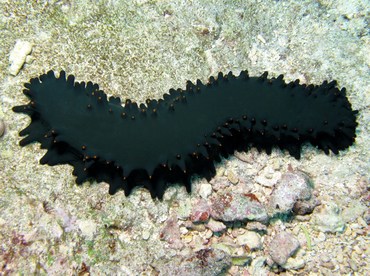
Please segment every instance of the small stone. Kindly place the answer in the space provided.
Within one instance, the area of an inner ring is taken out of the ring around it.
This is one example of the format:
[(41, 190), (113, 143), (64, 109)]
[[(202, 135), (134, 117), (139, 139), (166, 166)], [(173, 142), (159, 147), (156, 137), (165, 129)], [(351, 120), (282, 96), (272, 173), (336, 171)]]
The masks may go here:
[(353, 248), (358, 255), (361, 255), (363, 252), (363, 250), (357, 245), (356, 244)]
[(236, 184), (240, 181), (239, 180), (235, 173), (231, 170), (228, 170), (227, 173), (227, 177), (230, 182), (235, 185)]
[(320, 231), (325, 232), (329, 232), (333, 233), (338, 232), (343, 232), (344, 228), (345, 228), (345, 224), (341, 216), (340, 215), (340, 210), (337, 205), (333, 204), (318, 206), (317, 211), (314, 215), (313, 220), (315, 227)]
[(249, 256), (238, 256), (236, 257), (232, 257), (232, 264), (235, 266), (245, 266), (249, 263), (251, 262), (251, 257)]
[(252, 260), (250, 270), (250, 275), (267, 275), (269, 274), (266, 268), (265, 269), (266, 257), (260, 256)]
[(367, 207), (357, 200), (353, 200), (355, 201), (351, 201), (348, 207), (343, 210), (342, 215), (344, 222), (352, 222), (354, 221), (364, 213), (367, 209)]
[[(166, 261), (156, 262), (155, 265), (155, 273), (150, 274), (156, 275), (220, 275), (229, 269), (231, 265), (231, 256), (220, 250), (216, 249), (208, 248), (198, 250), (197, 252), (190, 252), (184, 256), (177, 255), (170, 258)], [(141, 273), (144, 274), (149, 274), (147, 273)], [(131, 275), (132, 273), (128, 273)]]
[(230, 183), (225, 177), (221, 177), (217, 178), (218, 177), (214, 178), (209, 182), (212, 184), (212, 189), (217, 192), (218, 191), (223, 191), (227, 189), (230, 185)]
[(322, 243), (326, 241), (326, 235), (322, 232), (320, 232), (315, 240), (317, 243)]
[(291, 234), (287, 232), (283, 231), (279, 233), (272, 239), (272, 240), (269, 245), (269, 254), (274, 262), (281, 266), (285, 264), (290, 256), (292, 256), (300, 246), (298, 239), (297, 239)]
[(263, 224), (259, 222), (250, 221), (252, 222), (248, 222), (246, 226), (246, 229), (252, 231), (267, 232), (267, 228), (266, 225)]
[(179, 204), (179, 205), (177, 213), (177, 217), (181, 220), (187, 220), (189, 217), (191, 213), (192, 208), (192, 204), (190, 198), (186, 198), (188, 199), (182, 200)]
[(288, 259), (286, 263), (282, 265), (282, 267), (288, 270), (298, 270), (304, 267), (305, 265), (305, 261), (303, 259), (289, 258)]
[(226, 228), (225, 224), (219, 221), (213, 220), (215, 219), (210, 218), (210, 219), (206, 225), (206, 227), (210, 229), (211, 231), (216, 232), (220, 232), (225, 230)]
[(216, 244), (212, 244), (212, 248), (216, 249), (221, 250), (226, 253), (230, 255), (231, 255), (232, 251), (233, 251), (233, 247), (231, 245), (223, 243), (214, 243)]
[(142, 237), (144, 240), (148, 240), (150, 236), (150, 231), (146, 229), (142, 231)]
[(207, 202), (203, 199), (200, 199), (193, 207), (192, 211), (191, 212), (190, 218), (192, 222), (204, 222), (208, 220), (210, 216), (210, 207)]
[(183, 241), (186, 243), (190, 243), (192, 241), (193, 237), (193, 235), (191, 234), (187, 234), (183, 237)]
[(191, 230), (201, 232), (206, 230), (206, 228), (204, 224), (194, 223), (191, 221), (187, 221), (183, 224), (187, 229)]
[(225, 171), (225, 168), (222, 166), (221, 166), (217, 168), (216, 171), (216, 177), (220, 177), (224, 175)]
[(209, 194), (210, 196), (212, 192), (212, 185), (207, 183), (203, 183), (205, 184), (201, 184), (199, 190), (199, 195), (203, 198), (205, 199), (208, 198)]
[(265, 208), (253, 194), (242, 194), (234, 192), (235, 193), (226, 193), (212, 197), (211, 200), (211, 216), (216, 220), (228, 221), (232, 221), (253, 220), (262, 222), (266, 222), (268, 218)]
[(295, 172), (288, 172), (284, 174), (275, 186), (270, 198), (269, 203), (269, 210), (273, 216), (275, 213), (290, 213), (294, 206), (297, 201), (306, 201), (311, 198), (313, 189), (313, 185), (308, 176), (302, 172), (297, 171)]
[(172, 216), (166, 220), (164, 227), (160, 230), (160, 232), (159, 236), (161, 240), (164, 240), (169, 244), (170, 248), (175, 249), (182, 249), (184, 246), (180, 238), (180, 232), (179, 227), (177, 223), (177, 218), (176, 216)]
[(362, 217), (358, 217), (357, 220), (358, 224), (362, 226), (362, 228), (367, 228), (368, 224), (367, 226), (367, 223)]
[(350, 259), (349, 262), (349, 264), (351, 268), (354, 272), (357, 272), (358, 271), (358, 267), (355, 261)]
[(96, 232), (96, 227), (97, 227), (96, 223), (92, 220), (80, 220), (76, 222), (78, 226), (81, 231), (82, 235), (89, 239), (90, 240), (92, 240), (95, 232)]
[(256, 250), (261, 248), (262, 247), (261, 238), (259, 234), (251, 231), (247, 231), (247, 232), (241, 235), (236, 238), (236, 241), (238, 245), (245, 245), (251, 250)]
[(234, 229), (229, 229), (227, 230), (231, 230), (231, 236), (235, 238), (247, 232), (246, 231), (246, 230), (242, 228), (232, 228)]
[(272, 168), (266, 168), (262, 174), (257, 176), (255, 179), (256, 182), (261, 185), (265, 187), (273, 187), (278, 181), (281, 177), (281, 172), (272, 170)]
[(192, 247), (194, 251), (198, 251), (206, 248), (205, 243), (203, 238), (198, 235), (193, 235), (193, 239), (190, 245)]
[(19, 40), (17, 40), (15, 45), (11, 52), (10, 51), (9, 60), (10, 66), (9, 71), (11, 75), (15, 76), (17, 75), (24, 64), (26, 60), (27, 55), (31, 54), (32, 49), (32, 45), (30, 42)]
[(200, 236), (205, 239), (209, 239), (213, 236), (213, 232), (209, 229), (208, 229), (205, 231), (200, 233)]
[(292, 212), (296, 215), (298, 215), (303, 216), (309, 214), (311, 214), (314, 210), (315, 208), (321, 204), (321, 202), (315, 198), (311, 198), (310, 200), (304, 201), (299, 200), (294, 204)]
[(5, 124), (3, 120), (4, 119), (0, 119), (0, 137), (4, 135), (3, 134), (5, 133)]
[(343, 263), (344, 259), (344, 257), (342, 253), (340, 252), (339, 252), (336, 257), (336, 259), (339, 263)]
[(181, 234), (183, 235), (188, 233), (189, 231), (186, 227), (182, 226), (179, 228)]

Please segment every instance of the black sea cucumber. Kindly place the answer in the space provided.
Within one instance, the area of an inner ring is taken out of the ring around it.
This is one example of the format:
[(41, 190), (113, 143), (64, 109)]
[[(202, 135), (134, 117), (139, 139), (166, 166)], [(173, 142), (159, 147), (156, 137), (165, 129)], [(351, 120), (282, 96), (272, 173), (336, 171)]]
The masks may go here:
[(300, 158), (301, 145), (308, 142), (322, 150), (327, 154), (331, 151), (336, 154), (354, 143), (357, 111), (353, 111), (343, 88), (339, 90), (336, 86), (336, 81), (324, 82), (320, 85), (301, 85), (298, 81), (285, 83), (282, 75), (276, 78), (267, 79), (267, 71), (259, 77), (249, 77), (247, 71), (242, 71), (239, 76), (218, 74), (217, 78), (210, 77), (208, 83), (204, 84), (199, 80), (194, 84), (188, 80), (185, 90), (172, 89), (159, 100), (147, 100), (145, 104), (138, 104), (130, 100), (126, 100), (123, 107), (119, 98), (113, 97), (107, 98), (106, 94), (91, 82), (76, 82), (73, 75), (66, 77), (65, 71), (61, 71), (59, 77), (55, 77), (54, 72), (50, 71), (25, 84), (24, 94), (31, 100), (28, 104), (14, 107), (13, 111), (28, 114), (31, 118), (31, 124), (20, 132), (21, 137), (27, 135), (19, 144), (23, 146), (35, 141), (41, 143), (41, 148), (48, 150), (39, 163), (51, 165), (69, 164), (74, 167), (73, 174), (77, 176), (76, 182), (80, 184), (89, 178), (109, 183), (109, 193), (112, 194), (122, 188), (127, 196), (135, 186), (144, 186), (149, 190), (153, 198), (162, 198), (168, 183), (183, 183), (189, 193), (191, 189), (190, 177), (195, 173), (210, 180), (215, 174), (214, 161), (220, 161), (221, 156), (226, 157), (236, 151), (245, 151), (252, 145), (260, 151), (265, 150), (269, 155), (274, 146), (287, 151), (296, 158)]

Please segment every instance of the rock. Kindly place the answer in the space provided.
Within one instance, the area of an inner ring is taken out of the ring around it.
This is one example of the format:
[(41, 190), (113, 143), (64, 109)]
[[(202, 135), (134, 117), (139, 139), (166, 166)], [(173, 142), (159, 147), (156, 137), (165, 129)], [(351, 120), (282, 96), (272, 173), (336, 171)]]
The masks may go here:
[(296, 202), (295, 203), (293, 207), (293, 213), (296, 215), (302, 216), (304, 215), (311, 214), (317, 206), (318, 206), (322, 203), (317, 199), (315, 198), (311, 198), (310, 200), (304, 201), (299, 200)]
[(144, 229), (142, 232), (142, 237), (144, 240), (148, 240), (151, 234), (149, 230), (148, 229)]
[(176, 216), (172, 216), (166, 220), (164, 227), (160, 230), (160, 234), (159, 235), (160, 239), (165, 241), (169, 244), (170, 248), (176, 249), (180, 249), (184, 247), (184, 245), (181, 240), (180, 235), (180, 231), (179, 227), (177, 223), (177, 218)]
[(87, 239), (92, 240), (96, 231), (96, 227), (97, 227), (96, 223), (92, 220), (86, 219), (88, 220), (81, 220), (77, 221), (77, 224), (79, 228), (81, 231), (82, 235), (86, 237)]
[(217, 178), (218, 177), (214, 178), (213, 178), (210, 182), (214, 191), (223, 191), (227, 189), (230, 185), (230, 183), (225, 177), (221, 177)]
[(246, 226), (246, 229), (251, 231), (260, 232), (264, 232), (266, 233), (267, 231), (267, 229), (266, 225), (263, 224), (259, 222), (248, 222)]
[(191, 212), (190, 218), (192, 222), (204, 222), (208, 220), (210, 216), (210, 207), (207, 202), (203, 199), (200, 199), (193, 207), (192, 211)]
[(274, 262), (281, 266), (285, 264), (290, 256), (292, 256), (300, 246), (298, 239), (296, 238), (291, 234), (287, 232), (283, 231), (282, 231), (276, 235), (272, 240), (269, 245), (268, 252), (269, 250), (269, 254)]
[(5, 130), (5, 124), (3, 120), (1, 118), (0, 121), (0, 137), (4, 134)]
[(250, 271), (250, 275), (269, 275), (268, 271), (265, 267), (266, 259), (266, 257), (260, 256), (258, 257), (257, 257), (251, 262)]
[(314, 213), (313, 220), (313, 222), (317, 230), (324, 232), (329, 232), (333, 233), (338, 232), (343, 232), (344, 228), (345, 228), (345, 224), (340, 214), (340, 210), (337, 205), (336, 206), (333, 202), (332, 204), (319, 206), (316, 210), (318, 211)]
[(201, 184), (199, 190), (199, 195), (203, 198), (205, 199), (208, 198), (209, 194), (210, 196), (212, 192), (212, 185), (207, 183), (203, 183), (205, 184)]
[(222, 251), (228, 254), (229, 255), (231, 255), (234, 249), (232, 245), (224, 243), (216, 243), (211, 245), (213, 249), (217, 249)]
[(236, 241), (238, 245), (245, 245), (251, 250), (256, 250), (261, 248), (262, 247), (261, 238), (259, 234), (251, 231), (247, 231), (247, 232), (241, 235), (236, 238)]
[(354, 221), (364, 213), (367, 209), (368, 208), (364, 205), (358, 200), (353, 200), (355, 201), (351, 201), (348, 207), (343, 210), (342, 215), (344, 222), (352, 222)]
[(15, 76), (17, 75), (24, 64), (28, 55), (31, 53), (32, 49), (32, 45), (30, 42), (19, 40), (17, 40), (15, 45), (12, 51), (10, 52), (9, 61), (10, 64), (9, 71), (11, 75)]
[(232, 170), (228, 170), (227, 173), (227, 177), (230, 182), (235, 185), (239, 182), (239, 180), (237, 176)]
[(252, 258), (249, 256), (236, 256), (232, 257), (232, 264), (235, 266), (246, 266), (251, 263)]
[(225, 230), (226, 228), (225, 224), (224, 224), (221, 222), (214, 220), (211, 218), (206, 225), (206, 227), (212, 231), (213, 232), (220, 232)]
[(189, 217), (191, 213), (192, 208), (192, 204), (190, 198), (187, 198), (181, 201), (180, 200), (179, 207), (177, 213), (178, 218), (181, 220), (187, 220)]
[(298, 270), (304, 267), (305, 265), (305, 261), (303, 259), (289, 258), (286, 263), (282, 265), (283, 268), (289, 270)]
[(293, 172), (289, 172), (284, 174), (278, 182), (275, 187), (271, 195), (269, 202), (269, 212), (273, 215), (279, 213), (287, 213), (291, 212), (294, 206), (297, 201), (305, 201), (311, 199), (313, 189), (313, 185), (308, 176), (302, 172), (297, 171)]
[(221, 275), (225, 270), (226, 272), (231, 265), (231, 259), (230, 255), (221, 250), (209, 248), (205, 248), (207, 249), (202, 249), (190, 255), (184, 256), (183, 257), (179, 256), (172, 258), (167, 262), (163, 262), (163, 260), (158, 260), (158, 262), (155, 266), (160, 275), (182, 275), (186, 276), (199, 275), (209, 276), (214, 275)]
[(271, 168), (270, 167), (266, 167), (255, 179), (256, 182), (261, 185), (265, 187), (273, 187), (278, 182), (281, 177), (281, 172), (277, 171), (275, 171)]
[(249, 220), (253, 220), (262, 222), (266, 222), (268, 218), (266, 211), (264, 207), (253, 194), (226, 193), (212, 197), (211, 200), (211, 216), (216, 220), (229, 221)]

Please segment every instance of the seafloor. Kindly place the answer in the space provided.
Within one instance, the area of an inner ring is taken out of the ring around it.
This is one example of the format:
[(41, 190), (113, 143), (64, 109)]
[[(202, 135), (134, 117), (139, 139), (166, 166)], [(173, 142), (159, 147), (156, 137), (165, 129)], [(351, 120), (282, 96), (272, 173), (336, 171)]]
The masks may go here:
[[(39, 275), (220, 275), (272, 275), (280, 273), (287, 275), (370, 275), (369, 248), (369, 170), (369, 113), (370, 71), (369, 2), (365, 0), (323, 0), (291, 1), (252, 0), (175, 1), (157, 0), (115, 1), (61, 0), (27, 1), (1, 0), (0, 5), (0, 118), (5, 124), (5, 132), (0, 139), (0, 274)], [(324, 80), (337, 79), (340, 87), (345, 87), (354, 109), (359, 109), (356, 144), (338, 155), (326, 155), (311, 146), (305, 146), (299, 162), (278, 149), (269, 156), (254, 149), (222, 161), (217, 167), (217, 176), (209, 183), (204, 179), (193, 179), (193, 193), (187, 194), (182, 186), (168, 188), (163, 201), (152, 200), (147, 190), (138, 189), (127, 199), (121, 191), (113, 196), (108, 195), (108, 185), (103, 183), (77, 186), (70, 166), (41, 166), (38, 162), (45, 152), (36, 144), (20, 148), (18, 132), (29, 123), (29, 117), (12, 113), (12, 106), (27, 103), (22, 91), (22, 83), (51, 69), (76, 75), (77, 80), (93, 80), (108, 94), (143, 102), (147, 98), (158, 98), (170, 88), (184, 87), (186, 80), (204, 80), (220, 72), (248, 70), (251, 75), (259, 75), (267, 70), (272, 77), (283, 73), (288, 81), (298, 79), (304, 83), (320, 84)], [(276, 193), (282, 175), (289, 173), (299, 177), (298, 171), (306, 173), (314, 187), (310, 197), (314, 199), (305, 210), (296, 212), (290, 207), (261, 220), (256, 217), (243, 218), (243, 208), (236, 208), (234, 213), (226, 214), (226, 210), (217, 210), (220, 216), (207, 217), (214, 211), (204, 206), (227, 196), (231, 203), (242, 195), (258, 200), (260, 209), (270, 205), (272, 199), (279, 202), (305, 200), (294, 193), (294, 186), (283, 193)], [(25, 50), (22, 57), (21, 50), (9, 61), (17, 41)]]

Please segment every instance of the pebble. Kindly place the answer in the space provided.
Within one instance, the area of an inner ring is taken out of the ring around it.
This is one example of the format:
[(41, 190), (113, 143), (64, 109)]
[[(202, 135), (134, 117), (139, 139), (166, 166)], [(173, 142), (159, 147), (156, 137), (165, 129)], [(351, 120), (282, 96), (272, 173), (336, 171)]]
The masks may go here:
[(268, 248), (269, 254), (274, 262), (281, 266), (285, 264), (290, 256), (292, 256), (300, 246), (298, 239), (296, 238), (291, 234), (285, 231), (281, 231), (274, 237), (270, 243)]
[(305, 201), (311, 199), (313, 189), (313, 185), (309, 177), (305, 173), (298, 171), (293, 172), (288, 172), (283, 174), (281, 178), (275, 186), (274, 190), (272, 192), (271, 197), (269, 201), (269, 210), (272, 214), (281, 213), (287, 213), (291, 212), (294, 206), (297, 201)]
[(269, 219), (268, 218), (265, 208), (258, 200), (253, 194), (242, 194), (234, 192), (232, 193), (226, 193), (212, 197), (211, 200), (211, 215), (213, 219), (231, 222), (232, 221), (252, 220), (256, 221), (265, 222)]
[(23, 66), (26, 61), (27, 56), (31, 53), (32, 49), (32, 45), (30, 42), (19, 40), (17, 40), (16, 43), (9, 56), (9, 64), (10, 62), (9, 72), (11, 75), (16, 76), (19, 72), (20, 70)]
[(268, 167), (259, 175), (255, 178), (255, 181), (259, 184), (265, 187), (273, 187), (278, 181), (281, 177), (281, 172), (277, 171), (274, 171), (272, 168)]
[(311, 214), (314, 210), (315, 208), (321, 204), (321, 202), (315, 198), (312, 198), (306, 201), (300, 201), (300, 200), (295, 203), (292, 210), (295, 215), (303, 216), (309, 214)]
[(212, 189), (217, 192), (218, 191), (223, 191), (227, 189), (230, 185), (230, 182), (224, 177), (218, 177), (220, 178), (215, 178), (210, 181), (210, 182), (212, 185)]
[(3, 136), (3, 135), (5, 131), (5, 124), (3, 120), (4, 119), (0, 119), (0, 137)]
[(201, 232), (206, 230), (206, 228), (204, 224), (194, 223), (190, 221), (186, 221), (185, 220), (184, 225), (187, 229), (196, 231)]
[(217, 221), (211, 218), (206, 225), (206, 227), (210, 229), (211, 231), (216, 232), (220, 232), (225, 230), (226, 229), (226, 225), (223, 223), (219, 221)]
[(252, 231), (267, 232), (267, 226), (259, 222), (255, 222), (251, 221), (253, 222), (248, 222), (246, 226), (246, 229)]
[(210, 196), (212, 192), (212, 185), (207, 183), (203, 183), (205, 184), (201, 184), (199, 190), (199, 195), (203, 198), (205, 199), (208, 198), (209, 194)]
[(236, 257), (232, 257), (232, 264), (235, 266), (245, 266), (249, 263), (251, 262), (251, 257), (247, 256), (238, 256)]
[(267, 258), (263, 256), (259, 256), (252, 260), (250, 268), (251, 275), (269, 275), (269, 274), (265, 267), (266, 259)]
[(339, 263), (343, 263), (344, 257), (342, 253), (340, 252), (339, 252), (336, 257), (336, 259)]
[(285, 264), (282, 265), (282, 267), (288, 270), (298, 270), (304, 267), (305, 265), (305, 261), (303, 259), (289, 258), (288, 259)]
[(188, 233), (189, 231), (185, 226), (181, 226), (179, 229), (181, 234), (183, 235)]
[(317, 243), (321, 243), (326, 241), (326, 235), (322, 232), (320, 232), (315, 240)]
[(239, 180), (237, 176), (233, 171), (229, 170), (227, 172), (227, 177), (230, 182), (235, 185), (239, 182)]
[(96, 232), (96, 227), (97, 227), (96, 223), (92, 220), (80, 220), (76, 222), (78, 226), (81, 231), (82, 235), (86, 237), (87, 239), (92, 240), (95, 232)]
[(256, 250), (262, 248), (261, 237), (258, 233), (250, 231), (247, 231), (247, 232), (241, 235), (236, 238), (236, 243), (239, 245), (245, 245), (251, 250)]
[(188, 198), (186, 199), (181, 201), (179, 205), (179, 207), (177, 213), (177, 217), (182, 220), (184, 220), (188, 219), (191, 213), (192, 208), (192, 204), (190, 199)]
[(343, 232), (345, 228), (345, 224), (340, 214), (340, 210), (336, 204), (332, 203), (331, 204), (319, 206), (316, 213), (314, 214), (313, 218), (313, 222), (317, 230), (324, 232), (328, 232), (332, 233), (339, 232)]
[(159, 236), (161, 240), (165, 240), (169, 245), (170, 248), (177, 249), (182, 249), (184, 246), (180, 238), (180, 231), (179, 227), (177, 223), (177, 217), (175, 216), (170, 216), (166, 221), (164, 226), (160, 231), (160, 232)]
[(142, 237), (144, 240), (148, 240), (150, 236), (150, 231), (146, 229), (142, 231)]
[[(230, 268), (232, 260), (231, 261), (231, 256), (221, 250), (210, 248), (205, 248), (198, 251), (188, 254), (185, 256), (175, 256), (171, 258), (166, 256), (168, 260), (156, 263), (155, 269), (155, 273), (143, 273), (141, 274), (160, 275), (221, 275), (222, 273)], [(125, 273), (125, 275), (130, 275), (134, 273)]]
[(212, 248), (216, 249), (221, 250), (226, 253), (230, 255), (232, 254), (233, 248), (232, 246), (224, 243), (214, 243), (216, 244), (212, 244)]
[(184, 236), (182, 240), (186, 243), (190, 243), (192, 240), (193, 239), (193, 235), (189, 233), (190, 234), (187, 234)]
[(353, 200), (355, 201), (351, 201), (348, 207), (343, 210), (342, 215), (344, 222), (352, 222), (354, 221), (364, 213), (367, 209), (368, 208), (364, 205), (358, 200)]
[(213, 232), (209, 229), (208, 229), (205, 231), (200, 233), (200, 236), (205, 239), (209, 239), (213, 236)]
[(210, 216), (210, 207), (205, 199), (200, 199), (193, 207), (192, 211), (191, 212), (190, 218), (192, 222), (204, 222), (208, 220)]
[(357, 272), (358, 271), (358, 267), (356, 263), (356, 262), (350, 259), (349, 262), (349, 264), (351, 268), (354, 272)]

